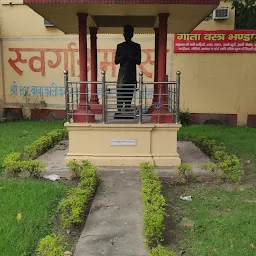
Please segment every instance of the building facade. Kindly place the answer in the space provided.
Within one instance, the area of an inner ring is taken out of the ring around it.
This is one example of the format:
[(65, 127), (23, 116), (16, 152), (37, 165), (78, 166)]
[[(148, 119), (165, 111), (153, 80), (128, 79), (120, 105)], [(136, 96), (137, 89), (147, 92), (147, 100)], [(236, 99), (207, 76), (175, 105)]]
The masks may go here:
[[(195, 123), (203, 123), (210, 119), (217, 119), (226, 124), (237, 125), (247, 125), (256, 126), (256, 72), (254, 71), (256, 47), (248, 39), (255, 31), (236, 31), (234, 26), (235, 22), (235, 12), (228, 3), (221, 3), (220, 7), (228, 7), (228, 18), (219, 20), (215, 19), (212, 15), (201, 22), (194, 31), (194, 36), (188, 37), (184, 35), (168, 35), (167, 72), (169, 79), (174, 79), (177, 70), (181, 71), (181, 109), (187, 109), (191, 112)], [(40, 111), (32, 111), (32, 118), (50, 119), (54, 116), (64, 119), (65, 113), (63, 75), (63, 69), (68, 70), (71, 78), (79, 80), (78, 35), (66, 35), (25, 5), (22, 0), (2, 1), (0, 7), (0, 113), (5, 108), (5, 114), (13, 116), (15, 112), (19, 112), (21, 108), (26, 109), (26, 106)], [(105, 69), (108, 80), (116, 80), (119, 67), (114, 64), (116, 45), (123, 40), (122, 35), (109, 35), (98, 35), (98, 74)], [(154, 77), (154, 37), (148, 34), (134, 36), (134, 40), (142, 45), (142, 62), (139, 69), (143, 72), (146, 80), (152, 81)], [(90, 54), (88, 54), (89, 60), (88, 66), (90, 78)], [(148, 91), (148, 95), (153, 94), (153, 89)]]

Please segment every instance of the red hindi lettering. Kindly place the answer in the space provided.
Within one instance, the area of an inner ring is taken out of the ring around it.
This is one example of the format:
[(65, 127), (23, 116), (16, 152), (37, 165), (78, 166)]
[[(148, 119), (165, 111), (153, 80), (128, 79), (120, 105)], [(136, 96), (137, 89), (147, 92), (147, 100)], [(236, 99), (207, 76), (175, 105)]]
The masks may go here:
[[(71, 77), (75, 77), (75, 52), (78, 52), (78, 48), (72, 48), (73, 46), (75, 47), (78, 45), (74, 42), (72, 42), (68, 44), (68, 48), (67, 52), (68, 54), (70, 51), (71, 57)], [(64, 57), (64, 67), (67, 71), (68, 69), (68, 59), (67, 54)], [(77, 62), (79, 62), (78, 60)]]
[[(114, 62), (115, 56), (115, 49), (99, 49), (98, 52), (103, 53), (103, 61), (100, 62), (100, 70), (103, 70), (107, 72), (109, 66), (111, 69), (111, 71), (112, 77), (116, 77), (116, 67)], [(111, 55), (110, 60), (108, 60), (108, 56), (109, 52)]]
[(27, 59), (22, 59), (21, 53), (22, 49), (18, 48), (9, 48), (9, 51), (12, 51), (16, 53), (16, 59), (13, 59), (9, 58), (8, 62), (15, 71), (17, 73), (21, 76), (22, 76), (23, 72), (23, 71), (15, 64), (19, 62), (23, 64), (27, 63)]
[[(149, 78), (152, 78), (152, 72), (149, 72), (146, 68), (145, 66), (149, 64), (150, 65), (154, 65), (154, 61), (151, 58), (151, 53), (155, 51), (152, 49), (142, 49), (142, 53), (145, 53), (146, 55), (146, 60), (141, 62), (140, 66), (139, 67), (144, 74), (145, 75)], [(143, 57), (142, 58), (143, 60)]]
[[(40, 56), (34, 56), (29, 59), (29, 66), (32, 71), (37, 72), (41, 72), (42, 76), (45, 76), (45, 49), (41, 49), (40, 52)], [(40, 63), (40, 66), (39, 67), (35, 67), (35, 63), (34, 62), (36, 61)]]

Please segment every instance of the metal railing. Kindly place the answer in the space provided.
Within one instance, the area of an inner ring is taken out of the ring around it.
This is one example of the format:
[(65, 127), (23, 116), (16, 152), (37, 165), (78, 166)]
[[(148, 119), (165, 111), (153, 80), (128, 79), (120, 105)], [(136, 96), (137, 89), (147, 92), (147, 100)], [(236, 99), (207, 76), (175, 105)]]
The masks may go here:
[[(66, 113), (68, 122), (75, 122), (76, 115), (86, 115), (84, 116), (92, 115), (91, 108), (93, 111), (95, 105), (101, 105), (102, 113), (100, 114), (95, 114), (95, 122), (106, 123), (127, 123), (131, 122), (140, 124), (143, 123), (179, 123), (180, 91), (180, 72), (176, 72), (176, 81), (168, 81), (168, 76), (165, 82), (144, 82), (142, 71), (139, 74), (139, 82), (136, 84), (117, 84), (117, 82), (110, 81), (106, 81), (106, 75), (105, 71), (101, 71), (101, 81), (70, 81), (68, 78), (68, 72), (64, 70), (65, 97), (66, 101)], [(157, 91), (153, 92), (153, 87), (157, 85)], [(97, 85), (97, 94), (95, 91), (95, 85)], [(97, 101), (92, 101), (93, 98), (97, 98)], [(86, 118), (87, 123), (88, 118)]]

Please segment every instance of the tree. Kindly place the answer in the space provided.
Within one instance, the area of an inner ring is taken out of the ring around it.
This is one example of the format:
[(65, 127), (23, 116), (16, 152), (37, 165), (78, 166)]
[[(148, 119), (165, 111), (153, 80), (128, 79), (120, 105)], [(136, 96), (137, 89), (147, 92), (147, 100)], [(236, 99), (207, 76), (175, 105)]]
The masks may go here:
[(232, 8), (235, 8), (236, 14), (236, 18), (235, 25), (236, 29), (256, 29), (256, 0), (227, 0), (228, 2), (232, 2)]

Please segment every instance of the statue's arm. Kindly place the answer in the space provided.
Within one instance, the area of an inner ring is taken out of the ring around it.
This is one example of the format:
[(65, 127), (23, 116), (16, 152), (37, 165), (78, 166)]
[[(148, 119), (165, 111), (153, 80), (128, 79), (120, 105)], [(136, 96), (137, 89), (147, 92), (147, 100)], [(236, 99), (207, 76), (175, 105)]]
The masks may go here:
[(139, 65), (141, 64), (141, 47), (139, 44), (137, 53), (134, 59), (136, 64)]
[(117, 46), (115, 58), (115, 64), (117, 65), (121, 63), (123, 59), (124, 58), (120, 56), (120, 53), (119, 46)]

